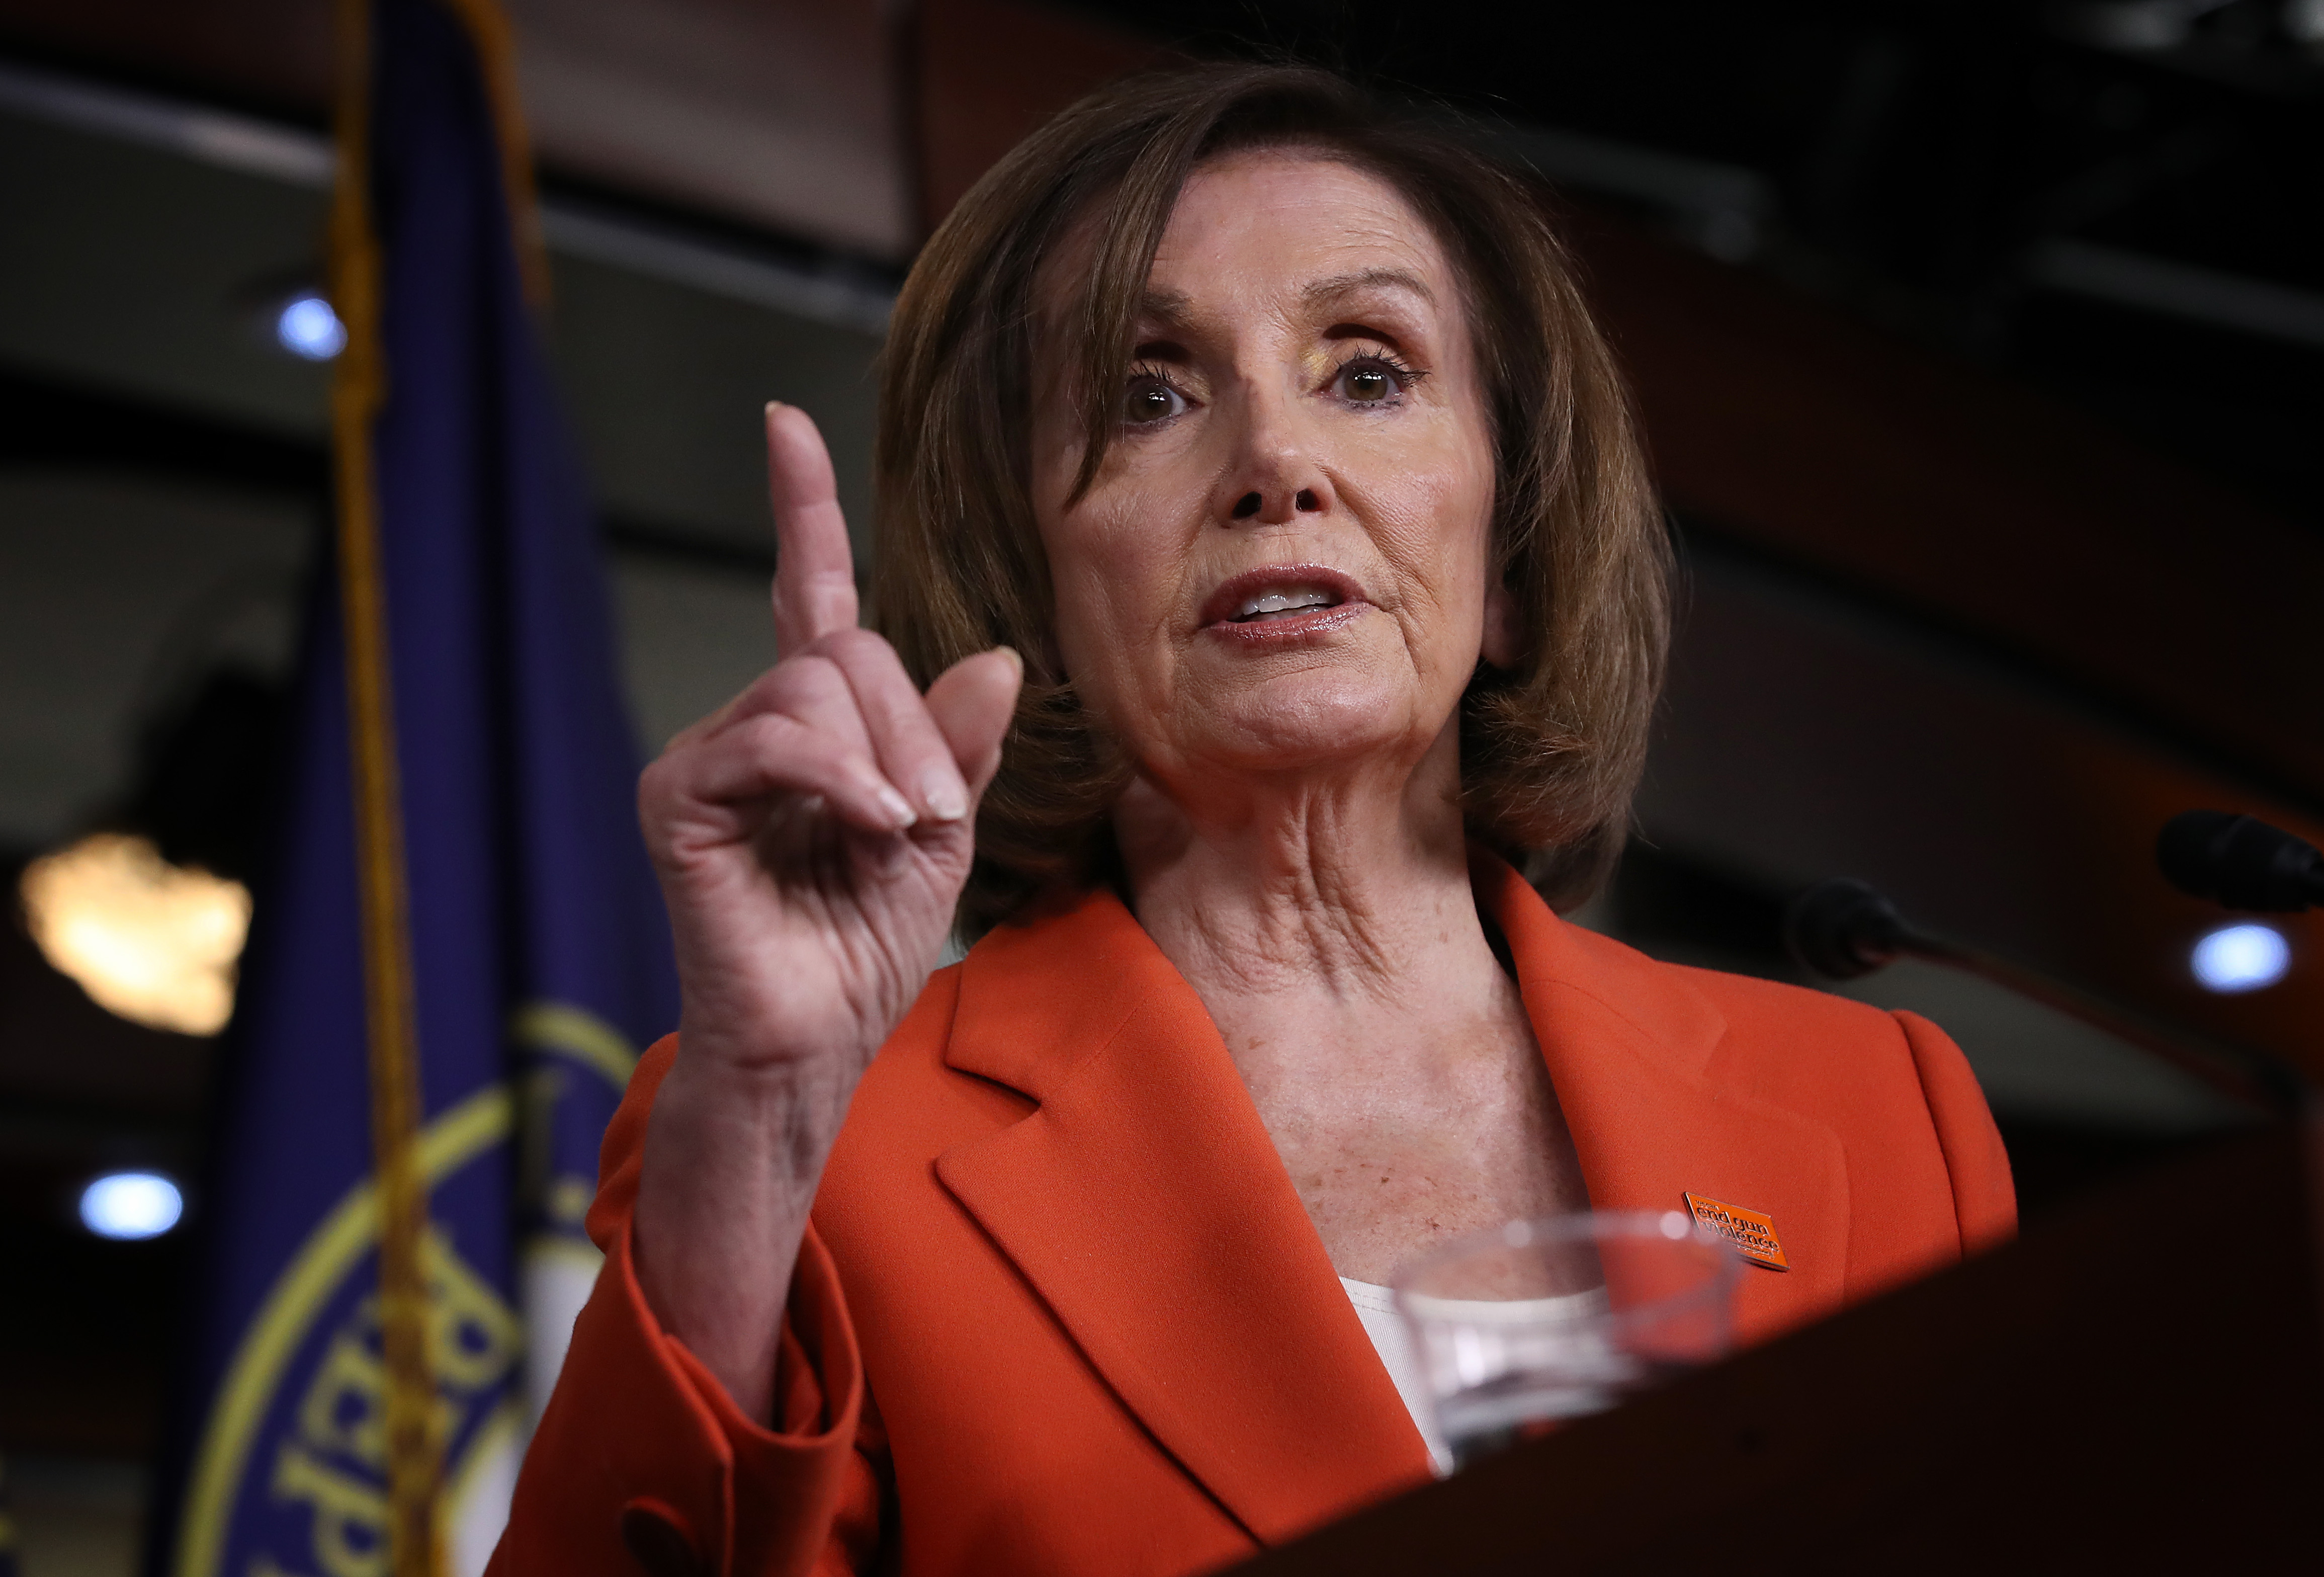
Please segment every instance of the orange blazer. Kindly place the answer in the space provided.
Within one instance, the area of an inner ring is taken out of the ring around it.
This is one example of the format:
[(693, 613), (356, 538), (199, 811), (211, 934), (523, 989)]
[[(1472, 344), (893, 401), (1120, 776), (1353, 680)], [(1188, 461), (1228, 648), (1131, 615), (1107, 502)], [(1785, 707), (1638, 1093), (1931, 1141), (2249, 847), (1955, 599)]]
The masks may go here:
[[(1226, 1564), (1428, 1477), (1429, 1462), (1200, 1000), (1115, 897), (1096, 891), (1063, 914), (994, 932), (930, 983), (862, 1082), (821, 1186), (782, 1333), (774, 1427), (740, 1415), (721, 1385), (654, 1322), (634, 1279), (628, 1239), (648, 1111), (676, 1050), (668, 1038), (648, 1053), (608, 1133), (591, 1230), (607, 1259), (524, 1465), (493, 1572), (568, 1577), (883, 1572), (1076, 1577), (1190, 1573)], [(1597, 1209), (1679, 1209), (1688, 1190), (1771, 1217), (1790, 1269), (1746, 1268), (1738, 1311), (1744, 1340), (1758, 1340), (1996, 1243), (2015, 1230), (2008, 1164), (1979, 1091), (1956, 1047), (1925, 1020), (1775, 983), (1665, 964), (1558, 918), (1508, 866), (1482, 856), (1473, 872), (1480, 907), (1499, 922)]]

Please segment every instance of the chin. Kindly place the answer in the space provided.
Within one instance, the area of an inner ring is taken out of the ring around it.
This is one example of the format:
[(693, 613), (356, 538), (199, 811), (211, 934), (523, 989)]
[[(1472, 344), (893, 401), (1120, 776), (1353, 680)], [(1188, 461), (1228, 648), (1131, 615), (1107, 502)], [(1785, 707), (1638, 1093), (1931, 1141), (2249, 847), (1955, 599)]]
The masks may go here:
[(1383, 756), (1417, 758), (1443, 728), (1443, 718), (1431, 725), (1417, 718), (1416, 698), (1406, 688), (1351, 682), (1342, 676), (1285, 675), (1237, 695), (1221, 697), (1202, 715), (1202, 724), (1186, 742), (1186, 754), (1238, 770), (1265, 772), (1331, 768)]

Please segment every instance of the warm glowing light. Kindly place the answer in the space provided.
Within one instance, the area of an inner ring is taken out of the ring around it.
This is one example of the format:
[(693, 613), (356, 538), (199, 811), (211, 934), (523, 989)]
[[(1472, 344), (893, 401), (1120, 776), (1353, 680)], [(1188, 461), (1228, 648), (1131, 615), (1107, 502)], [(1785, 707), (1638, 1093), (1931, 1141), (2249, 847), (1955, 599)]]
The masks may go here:
[(131, 1240), (152, 1238), (169, 1231), (182, 1216), (183, 1202), (180, 1188), (170, 1178), (155, 1173), (123, 1172), (100, 1176), (90, 1183), (81, 1195), (79, 1209), (83, 1224), (94, 1234), (109, 1239)]
[(2227, 926), (2209, 933), (2197, 943), (2191, 956), (2191, 967), (2199, 982), (2214, 992), (2233, 993), (2257, 990), (2277, 983), (2289, 971), (2291, 957), (2288, 942), (2276, 929), (2264, 924), (2247, 922)]
[(51, 964), (77, 982), (100, 1005), (121, 1017), (157, 1028), (194, 1035), (212, 1035), (225, 1026), (233, 1006), (236, 963), (244, 944), (252, 907), (249, 893), (241, 884), (201, 872), (170, 866), (145, 838), (99, 833), (27, 866), (20, 885), (31, 933)]

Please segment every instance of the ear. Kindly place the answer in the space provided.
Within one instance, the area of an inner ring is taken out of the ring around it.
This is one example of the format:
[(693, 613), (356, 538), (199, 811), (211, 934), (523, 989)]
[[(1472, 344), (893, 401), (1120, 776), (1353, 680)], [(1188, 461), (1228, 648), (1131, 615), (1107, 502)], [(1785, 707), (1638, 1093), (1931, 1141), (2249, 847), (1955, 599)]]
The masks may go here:
[(1484, 662), (1498, 669), (1510, 669), (1517, 659), (1523, 646), (1522, 620), (1515, 595), (1506, 585), (1497, 582), (1488, 586), (1480, 654)]

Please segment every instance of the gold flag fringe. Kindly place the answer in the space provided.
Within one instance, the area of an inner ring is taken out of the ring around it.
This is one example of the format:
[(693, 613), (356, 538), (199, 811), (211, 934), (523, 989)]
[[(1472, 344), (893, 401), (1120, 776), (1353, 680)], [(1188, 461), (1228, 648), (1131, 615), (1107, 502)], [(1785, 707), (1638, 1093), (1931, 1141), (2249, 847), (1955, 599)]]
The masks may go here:
[[(391, 1577), (441, 1577), (445, 1563), (440, 1513), (445, 1442), (439, 1437), (423, 1250), (429, 1207), (415, 1152), (422, 1110), (389, 636), (371, 435), (389, 384), (381, 335), (383, 259), (370, 196), (371, 0), (337, 0), (337, 170), (329, 220), (330, 300), (347, 333), (335, 372), (331, 399), (340, 592), (345, 642), (365, 988), (372, 1139), (380, 1205), (380, 1313), (384, 1363)], [(512, 29), (493, 0), (439, 0), (469, 34), (495, 126), (512, 240), (525, 295), (536, 308), (546, 304), (549, 287), (529, 149), (517, 93)]]
[(337, 168), (329, 219), (330, 295), (347, 336), (335, 371), (331, 400), (340, 586), (364, 955), (372, 1139), (380, 1207), (379, 1308), (385, 1375), (384, 1413), (391, 1577), (441, 1577), (444, 1555), (438, 1515), (444, 1443), (438, 1436), (422, 1246), (428, 1224), (428, 1199), (414, 1152), (421, 1111), (402, 825), (372, 434), (387, 387), (381, 337), (382, 260), (369, 201), (371, 7), (367, 0), (338, 0)]

